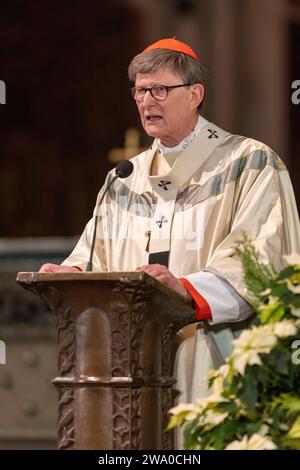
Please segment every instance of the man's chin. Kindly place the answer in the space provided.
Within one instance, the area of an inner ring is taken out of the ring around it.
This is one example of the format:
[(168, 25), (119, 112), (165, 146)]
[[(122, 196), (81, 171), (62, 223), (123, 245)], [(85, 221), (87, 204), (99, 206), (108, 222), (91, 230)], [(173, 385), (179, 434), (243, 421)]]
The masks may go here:
[(160, 138), (162, 134), (161, 129), (158, 129), (158, 127), (152, 124), (151, 125), (147, 124), (144, 126), (143, 126), (146, 133), (150, 136), (154, 138)]

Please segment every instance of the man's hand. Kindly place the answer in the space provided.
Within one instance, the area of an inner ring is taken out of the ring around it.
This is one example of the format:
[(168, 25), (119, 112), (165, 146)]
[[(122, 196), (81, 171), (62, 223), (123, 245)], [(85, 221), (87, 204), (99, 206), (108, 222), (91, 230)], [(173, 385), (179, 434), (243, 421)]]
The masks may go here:
[(76, 268), (77, 267), (60, 265), (49, 263), (45, 263), (47, 264), (42, 265), (39, 271), (40, 272), (48, 273), (53, 272), (79, 272), (81, 271)]
[(136, 269), (136, 271), (143, 271), (156, 279), (160, 282), (179, 294), (179, 295), (183, 297), (186, 303), (192, 303), (192, 297), (180, 281), (175, 277), (172, 274), (168, 269), (168, 268), (163, 265), (157, 264), (153, 264), (149, 265), (145, 265)]

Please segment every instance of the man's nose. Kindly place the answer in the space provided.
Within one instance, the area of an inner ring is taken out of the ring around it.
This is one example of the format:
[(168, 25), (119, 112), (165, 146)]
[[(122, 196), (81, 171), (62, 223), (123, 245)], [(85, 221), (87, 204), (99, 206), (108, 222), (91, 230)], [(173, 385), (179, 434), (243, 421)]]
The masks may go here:
[(151, 103), (156, 102), (156, 101), (151, 94), (150, 90), (147, 90), (145, 93), (143, 101), (144, 105), (145, 103), (147, 104)]

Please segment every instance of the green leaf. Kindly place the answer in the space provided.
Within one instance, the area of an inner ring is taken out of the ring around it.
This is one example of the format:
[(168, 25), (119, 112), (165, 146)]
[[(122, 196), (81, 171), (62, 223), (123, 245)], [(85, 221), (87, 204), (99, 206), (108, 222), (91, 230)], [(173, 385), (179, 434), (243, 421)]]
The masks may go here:
[(279, 280), (283, 280), (289, 277), (294, 274), (294, 269), (292, 267), (288, 266), (289, 267), (284, 268), (278, 275), (275, 280), (275, 281)]
[(273, 303), (275, 304), (270, 304), (265, 306), (259, 310), (259, 317), (261, 321), (262, 324), (271, 323), (273, 323), (279, 321), (284, 317), (285, 313), (285, 308), (282, 304), (278, 303)]
[(244, 428), (244, 424), (237, 421), (228, 421), (226, 420), (219, 425), (208, 431), (205, 441), (206, 441), (206, 446), (213, 446), (215, 449), (220, 450), (224, 449), (228, 442), (232, 440), (240, 428)]
[(281, 448), (283, 449), (300, 450), (300, 439), (285, 439)]
[(246, 423), (246, 433), (249, 435), (251, 435), (257, 432), (258, 432), (262, 425), (262, 423), (261, 421), (258, 421), (254, 422)]
[(227, 412), (231, 414), (233, 414), (239, 411), (237, 404), (235, 402), (231, 401), (232, 402), (222, 402), (217, 404), (216, 410), (221, 413), (223, 413)]
[(240, 399), (251, 412), (255, 411), (254, 410), (258, 395), (257, 385), (255, 381), (251, 375), (247, 375), (247, 372), (244, 379), (244, 384), (242, 389), (242, 393), (239, 396)]
[(288, 375), (289, 371), (288, 366), (290, 359), (290, 352), (284, 349), (277, 348), (272, 350), (269, 354), (264, 354), (263, 357), (263, 362), (269, 365), (273, 370), (276, 374), (283, 375)]
[(273, 400), (273, 406), (278, 406), (282, 411), (286, 411), (288, 415), (291, 415), (295, 413), (300, 414), (300, 397), (298, 396), (286, 393), (284, 393), (277, 397)]
[(201, 434), (198, 427), (197, 426), (197, 421), (193, 421), (195, 422), (188, 423), (184, 426), (183, 430), (184, 444), (184, 448), (188, 450), (193, 450), (199, 448), (201, 448), (199, 440), (199, 437)]
[(291, 299), (289, 302), (289, 304), (291, 304), (295, 306), (297, 308), (299, 308), (300, 306), (300, 295), (298, 295), (292, 294)]
[(263, 367), (256, 365), (254, 365), (249, 368), (249, 372), (251, 371), (252, 376), (256, 378), (254, 379), (260, 384), (263, 386), (265, 386), (267, 381), (267, 377)]
[(296, 420), (294, 422), (292, 426), (292, 427), (288, 433), (287, 437), (290, 439), (300, 439), (300, 416), (298, 416)]
[(271, 281), (277, 274), (274, 268), (263, 263), (259, 254), (249, 236), (244, 231), (242, 240), (238, 241), (235, 246), (236, 252), (243, 265), (244, 271), (244, 279), (248, 289), (253, 295), (256, 300), (260, 300), (260, 296), (261, 292), (265, 291), (267, 287), (269, 287)]
[(166, 431), (178, 426), (182, 425), (185, 421), (185, 416), (188, 414), (186, 413), (179, 413), (181, 414), (173, 415), (172, 415), (168, 424), (166, 428)]
[(271, 292), (274, 297), (278, 297), (281, 298), (286, 295), (290, 292), (285, 282), (280, 282), (282, 283), (277, 283), (272, 286), (271, 288)]

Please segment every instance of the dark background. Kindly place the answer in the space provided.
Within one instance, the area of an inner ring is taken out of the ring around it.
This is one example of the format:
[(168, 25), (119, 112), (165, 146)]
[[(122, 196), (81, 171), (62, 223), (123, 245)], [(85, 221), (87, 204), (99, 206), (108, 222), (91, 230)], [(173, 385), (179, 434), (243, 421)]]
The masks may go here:
[(55, 1), (1, 0), (0, 33), (1, 54), (0, 59), (0, 78), (5, 81), (7, 90), (6, 105), (0, 107), (0, 199), (1, 237), (19, 236), (72, 235), (80, 232), (84, 222), (90, 215), (99, 186), (103, 181), (106, 173), (111, 167), (106, 158), (109, 148), (123, 146), (123, 133), (128, 126), (138, 124), (134, 105), (128, 92), (127, 67), (130, 60), (139, 48), (138, 14), (125, 3), (90, 1)]
[[(278, 77), (266, 64), (274, 54), (274, 64), (279, 59), (278, 44), (270, 45), (267, 60), (255, 61), (261, 46), (271, 38), (268, 29), (275, 26), (271, 13), (260, 38), (255, 26), (259, 20), (254, 9), (256, 3), (258, 16), (270, 5), (284, 4), (279, 0), (245, 1), (223, 0), (223, 4), (217, 1), (161, 1), (33, 0), (0, 0), (0, 79), (6, 82), (6, 104), (0, 106), (0, 237), (70, 236), (79, 234), (91, 215), (97, 193), (108, 170), (112, 167), (107, 158), (110, 148), (123, 146), (125, 130), (131, 127), (140, 127), (135, 105), (128, 92), (127, 67), (132, 57), (152, 41), (170, 36), (179, 31), (179, 38), (192, 44), (210, 70), (205, 117), (229, 130), (263, 140), (283, 153), (282, 157), (289, 167), (299, 202), (300, 106), (292, 105), (290, 85), (293, 80), (300, 79), (299, 45), (300, 41), (300, 21), (292, 15), (284, 23), (285, 32), (280, 43), (285, 42), (287, 53), (282, 54), (286, 79), (284, 87), (270, 95), (268, 89)], [(277, 129), (262, 116), (266, 109), (284, 122), (285, 129), (279, 124)], [(234, 60), (234, 66), (227, 60), (222, 72), (214, 65), (223, 61), (226, 46)], [(225, 45), (231, 33), (221, 36), (219, 25), (226, 25), (234, 34), (231, 44)], [(242, 25), (249, 25), (249, 11), (253, 17), (252, 36)], [(226, 102), (225, 74), (233, 97)], [(285, 104), (285, 115), (275, 106), (280, 98)], [(284, 6), (299, 8), (299, 2), (286, 0)], [(232, 21), (228, 16), (229, 6), (232, 13)], [(266, 74), (260, 82), (257, 77), (261, 74)], [(281, 140), (281, 129), (285, 136)]]

